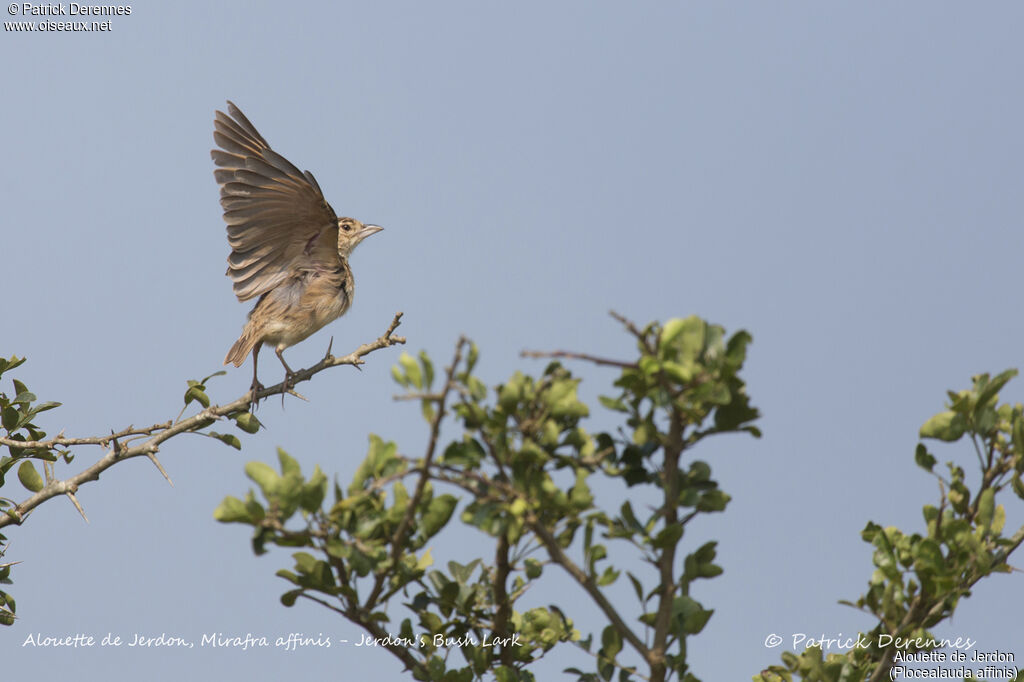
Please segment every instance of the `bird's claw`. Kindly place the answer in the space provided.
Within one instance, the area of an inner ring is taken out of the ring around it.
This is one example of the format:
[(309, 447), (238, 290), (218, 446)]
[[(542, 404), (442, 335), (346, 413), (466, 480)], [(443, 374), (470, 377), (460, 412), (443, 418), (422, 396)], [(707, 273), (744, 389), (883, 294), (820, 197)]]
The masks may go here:
[(250, 412), (255, 412), (259, 401), (257, 396), (259, 392), (264, 390), (266, 388), (257, 380), (255, 378), (251, 385), (250, 390), (251, 395), (250, 398)]
[(292, 382), (294, 375), (294, 373), (287, 369), (282, 386), (281, 401), (283, 409), (285, 394), (291, 393), (289, 394), (299, 395), (292, 389)]

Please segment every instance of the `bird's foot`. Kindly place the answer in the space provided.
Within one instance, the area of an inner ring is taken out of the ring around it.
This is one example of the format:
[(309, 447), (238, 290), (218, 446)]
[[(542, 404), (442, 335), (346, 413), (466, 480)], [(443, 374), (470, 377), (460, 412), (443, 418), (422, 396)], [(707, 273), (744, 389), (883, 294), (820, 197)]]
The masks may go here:
[(282, 383), (282, 388), (281, 399), (282, 409), (284, 406), (284, 402), (285, 394), (292, 392), (292, 380), (294, 375), (286, 366), (286, 371), (284, 379)]
[(285, 370), (285, 377), (282, 386), (282, 409), (284, 406), (284, 397), (286, 393), (296, 396), (305, 401), (309, 402), (305, 397), (298, 393), (292, 388), (293, 384), (293, 380), (296, 375), (290, 368), (285, 361), (281, 352), (284, 349), (280, 347), (275, 351), (278, 356)]
[(250, 388), (250, 412), (255, 412), (259, 401), (257, 396), (258, 392), (263, 391), (265, 388), (255, 377)]
[(294, 390), (292, 384), (292, 380), (295, 374), (290, 371), (286, 373), (282, 388), (283, 389), (281, 394), (282, 398), (282, 407), (284, 407), (284, 400), (285, 394), (290, 394), (304, 401), (309, 402), (306, 397)]

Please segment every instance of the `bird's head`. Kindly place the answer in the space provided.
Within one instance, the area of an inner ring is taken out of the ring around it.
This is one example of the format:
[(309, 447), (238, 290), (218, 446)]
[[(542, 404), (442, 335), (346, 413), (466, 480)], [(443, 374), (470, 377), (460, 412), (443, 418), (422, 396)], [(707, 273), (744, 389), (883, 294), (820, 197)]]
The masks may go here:
[(369, 224), (365, 224), (353, 218), (344, 217), (338, 219), (338, 252), (340, 256), (344, 258), (350, 255), (355, 248), (362, 240), (371, 235), (384, 229), (380, 226)]

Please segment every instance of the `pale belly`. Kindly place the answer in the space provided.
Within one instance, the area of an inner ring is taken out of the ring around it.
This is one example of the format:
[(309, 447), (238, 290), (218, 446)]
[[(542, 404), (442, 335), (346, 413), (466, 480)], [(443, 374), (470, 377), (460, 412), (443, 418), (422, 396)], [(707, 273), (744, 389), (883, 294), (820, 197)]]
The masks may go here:
[(264, 321), (261, 338), (263, 342), (283, 350), (304, 340), (327, 324), (341, 316), (348, 308), (351, 302), (350, 297), (343, 291), (332, 292), (330, 296), (323, 293), (314, 296), (312, 291), (307, 291), (300, 300), (275, 311), (277, 313)]

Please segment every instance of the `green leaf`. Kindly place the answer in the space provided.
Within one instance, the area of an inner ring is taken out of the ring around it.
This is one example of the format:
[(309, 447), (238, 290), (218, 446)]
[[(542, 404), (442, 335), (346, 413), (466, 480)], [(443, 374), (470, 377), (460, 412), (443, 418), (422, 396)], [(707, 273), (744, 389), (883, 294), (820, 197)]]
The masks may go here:
[(642, 530), (642, 527), (635, 515), (635, 514), (629, 501), (627, 500), (620, 508), (621, 517), (625, 526), (634, 532), (638, 532)]
[(19, 358), (13, 354), (9, 360), (4, 360), (0, 359), (0, 374), (14, 368), (18, 367), (26, 361), (26, 357)]
[(428, 399), (423, 399), (421, 402), (421, 412), (426, 422), (432, 423), (436, 413), (433, 401)]
[(732, 368), (737, 370), (742, 367), (746, 357), (746, 348), (752, 341), (752, 337), (748, 332), (741, 330), (733, 335), (727, 343), (726, 354), (727, 359)]
[(233, 434), (223, 434), (210, 431), (208, 435), (218, 440), (239, 450), (241, 449), (241, 443), (237, 436)]
[(664, 346), (670, 344), (683, 332), (687, 325), (687, 320), (680, 318), (674, 318), (667, 321), (662, 328), (658, 344)]
[(30, 403), (35, 401), (36, 397), (29, 391), (24, 383), (17, 379), (12, 379), (15, 390), (14, 392), (16, 396), (12, 402), (19, 403)]
[(22, 462), (18, 469), (18, 477), (23, 486), (31, 492), (39, 492), (44, 486), (44, 482), (42, 478), (35, 468), (31, 461), (26, 460)]
[(210, 406), (210, 399), (202, 389), (198, 386), (193, 386), (186, 390), (184, 398), (185, 405), (189, 404), (194, 400), (199, 402), (205, 408)]
[(989, 404), (990, 402), (994, 403), (1000, 390), (1005, 386), (1005, 384), (1018, 374), (1018, 370), (1014, 369), (1010, 369), (1001, 373), (987, 382), (978, 394), (977, 403), (979, 408)]
[(577, 387), (580, 380), (564, 379), (553, 383), (545, 395), (545, 401), (548, 406), (553, 417), (585, 417), (589, 415), (589, 410), (586, 405), (577, 399)]
[(425, 538), (431, 537), (441, 530), (448, 522), (456, 506), (458, 499), (454, 496), (450, 494), (443, 494), (432, 499), (427, 506), (427, 510), (423, 515), (421, 521), (420, 528)]
[(259, 461), (253, 461), (246, 464), (245, 470), (246, 475), (258, 485), (266, 496), (275, 493), (279, 482), (281, 480), (277, 473), (267, 464)]
[(662, 357), (674, 359), (680, 361), (691, 361), (699, 357), (704, 347), (708, 326), (706, 322), (695, 315), (682, 320), (681, 328), (675, 334), (670, 344), (673, 348), (667, 349), (663, 344), (659, 349)]
[(514, 412), (519, 401), (523, 399), (524, 395), (524, 386), (526, 382), (526, 378), (521, 372), (516, 371), (510, 379), (498, 388), (498, 402), (502, 409), (509, 413)]
[(941, 572), (945, 564), (945, 560), (940, 545), (934, 540), (930, 538), (923, 538), (914, 548), (914, 557), (916, 561), (915, 565), (918, 571), (928, 571)]
[(597, 586), (603, 587), (614, 583), (620, 575), (620, 571), (615, 570), (610, 566), (608, 566), (603, 573), (597, 580)]
[(631, 583), (634, 589), (636, 595), (639, 602), (643, 603), (645, 601), (643, 595), (643, 588), (641, 582), (632, 573), (627, 571), (627, 576)]
[(1019, 498), (1024, 499), (1024, 481), (1022, 481), (1020, 474), (1015, 474), (1012, 480), (1012, 488), (1014, 492)]
[(716, 550), (717, 542), (711, 541), (706, 543), (685, 558), (684, 565), (684, 579), (694, 580), (698, 578), (711, 578), (719, 575), (724, 571), (721, 567), (712, 563), (716, 557)]
[(253, 434), (257, 432), (262, 425), (260, 421), (254, 415), (249, 412), (243, 412), (234, 416), (235, 423), (239, 428), (248, 433)]
[(214, 518), (218, 521), (224, 523), (244, 523), (251, 521), (251, 516), (245, 504), (239, 499), (231, 496), (227, 496), (214, 511)]
[(990, 528), (991, 529), (991, 533), (998, 536), (1002, 531), (1005, 525), (1006, 519), (1005, 510), (1004, 506), (1000, 504), (995, 507), (993, 518)]
[(48, 401), (34, 405), (31, 411), (33, 415), (36, 414), (53, 409), (62, 405), (63, 404), (59, 402)]
[(295, 604), (297, 597), (301, 595), (304, 590), (300, 588), (291, 590), (281, 595), (280, 600), (283, 605), (287, 607), (291, 607)]
[(662, 370), (666, 376), (675, 382), (682, 384), (687, 384), (692, 380), (698, 368), (696, 364), (692, 362), (681, 363), (670, 361), (666, 361), (662, 363)]
[(581, 468), (576, 471), (576, 481), (573, 487), (569, 491), (569, 501), (576, 509), (581, 510), (589, 508), (593, 504), (594, 496), (586, 482), (589, 473), (585, 469)]
[(603, 629), (601, 638), (602, 644), (601, 655), (613, 661), (615, 657), (622, 649), (622, 641), (621, 636), (613, 626), (609, 625)]
[(1012, 428), (1012, 440), (1016, 453), (1020, 459), (1018, 461), (1017, 470), (1021, 471), (1024, 466), (1024, 416), (1018, 414), (1013, 421)]
[(927, 471), (931, 472), (936, 462), (935, 457), (930, 454), (922, 443), (920, 443), (916, 446), (915, 453), (915, 462), (921, 467)]
[(676, 626), (677, 636), (684, 634), (697, 634), (701, 632), (712, 615), (714, 610), (704, 610), (700, 603), (687, 596), (683, 595), (673, 599), (672, 613)]
[(475, 469), (480, 463), (486, 455), (480, 443), (475, 440), (465, 440), (461, 441), (453, 441), (447, 446), (442, 456), (442, 461), (448, 465), (468, 469)]
[(657, 534), (651, 542), (652, 546), (658, 549), (665, 549), (677, 543), (683, 534), (683, 528), (681, 524), (673, 524), (665, 527)]
[(419, 359), (423, 370), (425, 389), (429, 390), (432, 385), (434, 378), (434, 369), (433, 364), (428, 355), (425, 351), (421, 350), (419, 353)]
[(424, 571), (432, 565), (433, 565), (433, 559), (431, 555), (431, 550), (428, 548), (424, 553), (417, 561), (416, 565), (416, 569), (420, 571)]
[(995, 509), (995, 491), (991, 488), (987, 488), (981, 492), (978, 501), (976, 522), (978, 526), (986, 535), (991, 528)]
[(300, 507), (308, 512), (313, 512), (320, 509), (327, 492), (328, 482), (326, 476), (320, 468), (319, 465), (315, 465), (314, 472), (308, 481), (303, 485), (299, 500)]
[(921, 438), (933, 438), (948, 442), (957, 441), (964, 433), (966, 427), (963, 416), (953, 411), (945, 411), (930, 418), (921, 428), (919, 434)]
[(422, 373), (419, 365), (413, 357), (406, 352), (402, 352), (399, 358), (399, 363), (404, 371), (405, 375), (410, 383), (416, 388), (420, 390), (424, 389)]
[(598, 400), (605, 408), (620, 412), (628, 412), (628, 408), (622, 400), (617, 398), (612, 398), (605, 396), (598, 396)]
[(475, 342), (469, 342), (469, 349), (467, 353), (466, 363), (467, 373), (471, 373), (473, 370), (479, 358), (479, 350)]
[(719, 490), (710, 490), (700, 495), (697, 505), (697, 510), (708, 512), (719, 512), (724, 510), (731, 498), (729, 495)]
[(293, 458), (283, 449), (278, 446), (277, 451), (281, 472), (285, 476), (291, 475), (301, 477), (301, 468), (297, 461)]
[[(495, 678), (496, 682), (518, 682), (520, 679), (515, 669), (504, 665), (499, 665), (494, 671)], [(431, 679), (437, 679), (435, 676)]]
[(11, 431), (15, 430), (20, 417), (19, 411), (12, 405), (11, 405), (4, 408), (0, 414), (0, 425), (2, 425), (4, 429)]
[(224, 370), (219, 370), (210, 375), (209, 375), (202, 379), (201, 384), (204, 385), (212, 378), (219, 376), (222, 376), (228, 373)]

